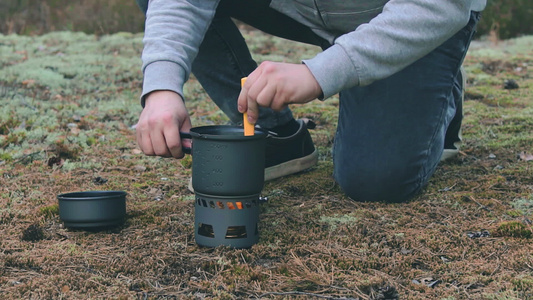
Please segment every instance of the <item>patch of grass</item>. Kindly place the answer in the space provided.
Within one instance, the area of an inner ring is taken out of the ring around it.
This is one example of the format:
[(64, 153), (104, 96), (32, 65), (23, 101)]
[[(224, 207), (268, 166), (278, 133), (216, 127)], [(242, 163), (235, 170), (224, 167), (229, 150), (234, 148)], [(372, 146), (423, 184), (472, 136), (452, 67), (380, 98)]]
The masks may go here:
[(48, 219), (57, 217), (59, 214), (59, 205), (57, 204), (52, 204), (54, 205), (45, 206), (40, 208), (39, 210), (42, 215), (46, 218)]
[(40, 266), (36, 263), (34, 259), (30, 257), (25, 257), (27, 258), (16, 256), (9, 255), (5, 257), (4, 265), (5, 267), (10, 268), (15, 268), (25, 270), (38, 270)]
[(524, 298), (519, 297), (515, 292), (511, 291), (503, 291), (505, 292), (491, 293), (483, 293), (483, 299), (496, 300), (520, 300)]
[(358, 220), (358, 218), (351, 215), (337, 215), (333, 216), (321, 216), (320, 218), (320, 222), (323, 223), (327, 224), (328, 226), (331, 230), (335, 230), (338, 226), (339, 225), (346, 225), (355, 224)]
[(532, 230), (522, 223), (517, 221), (510, 221), (506, 222), (499, 223), (496, 233), (500, 236), (512, 237), (521, 238), (527, 238), (527, 239), (531, 238), (533, 234)]
[(533, 291), (533, 276), (523, 275), (520, 276), (512, 280), (512, 284), (514, 285), (516, 290), (526, 290)]
[(10, 153), (2, 152), (4, 151), (0, 149), (0, 161), (11, 161), (13, 157), (12, 156)]
[(81, 147), (79, 145), (70, 143), (70, 141), (65, 139), (58, 139), (53, 146), (54, 151), (57, 156), (62, 158), (69, 159), (77, 159), (79, 156), (81, 151)]
[(192, 167), (192, 155), (187, 155), (182, 159), (180, 161), (181, 164), (184, 168), (189, 169)]
[(533, 213), (533, 194), (529, 196), (531, 197), (525, 198), (518, 198), (511, 202), (512, 207), (519, 212), (524, 215), (532, 215)]

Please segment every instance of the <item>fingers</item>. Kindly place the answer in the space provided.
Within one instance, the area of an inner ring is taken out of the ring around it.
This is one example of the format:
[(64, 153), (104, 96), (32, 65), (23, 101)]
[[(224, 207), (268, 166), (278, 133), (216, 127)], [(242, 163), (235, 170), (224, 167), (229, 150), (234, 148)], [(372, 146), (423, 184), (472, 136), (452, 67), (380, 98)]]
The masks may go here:
[[(248, 88), (245, 92), (246, 96), (245, 95), (246, 100), (248, 121), (252, 124), (255, 124), (259, 116), (259, 105), (261, 104), (256, 101), (257, 97), (266, 87), (267, 81), (264, 76), (260, 76), (261, 72), (251, 73), (251, 83)], [(250, 75), (247, 82), (247, 84), (250, 79)]]
[(261, 77), (261, 68), (258, 68), (248, 76), (246, 81), (242, 87), (238, 99), (238, 109), (240, 113), (247, 113), (248, 120), (251, 124), (255, 124), (258, 118), (259, 114), (259, 107), (255, 99), (255, 95), (260, 91), (262, 87), (265, 83), (265, 81), (258, 81)]
[[(165, 150), (164, 148), (165, 153), (173, 157), (178, 158), (182, 158), (184, 155), (182, 149), (182, 145), (178, 126), (169, 126), (164, 128), (164, 143), (161, 145), (166, 145)], [(154, 140), (151, 141), (154, 142)]]
[(238, 98), (237, 105), (238, 110), (240, 113), (244, 113), (246, 112), (248, 108), (247, 101), (247, 90), (246, 83), (241, 89), (241, 91)]
[(269, 62), (268, 61), (260, 64), (258, 68), (249, 75), (242, 89), (238, 99), (238, 108), (241, 113), (247, 112), (248, 118), (250, 123), (255, 123), (259, 115), (259, 107), (267, 107), (279, 112), (284, 109), (291, 103), (295, 103), (304, 102), (301, 100), (312, 100), (307, 96), (303, 96), (300, 90), (304, 90), (308, 87), (302, 84), (302, 68), (306, 68), (304, 65)]
[[(180, 135), (180, 129), (187, 133), (190, 129), (191, 125), (189, 116), (181, 98), (178, 94), (171, 92), (153, 92), (147, 100), (145, 107), (141, 113), (136, 129), (136, 135), (139, 146), (146, 155), (168, 157), (182, 158), (184, 154), (182, 150), (182, 143)], [(190, 140), (188, 144), (190, 148)]]
[[(141, 149), (146, 155), (155, 156), (169, 157), (173, 155), (172, 151), (176, 152), (176, 148), (181, 146), (179, 139), (179, 130), (178, 128), (177, 138), (172, 137), (174, 130), (172, 124), (168, 125), (164, 125), (170, 123), (161, 118), (161, 123), (158, 119), (150, 118), (150, 119), (142, 121), (141, 126), (138, 126), (137, 130), (138, 142)], [(181, 156), (178, 152), (177, 156)]]
[(279, 78), (275, 74), (277, 67), (276, 63), (268, 62), (264, 62), (253, 72), (248, 76), (246, 81), (242, 88), (241, 92), (238, 99), (238, 108), (239, 112), (244, 113), (246, 112), (250, 123), (255, 124), (259, 116), (259, 107), (269, 107), (275, 110), (282, 110), (285, 106), (283, 102), (281, 105), (277, 103), (285, 101), (278, 93), (280, 85), (279, 84)]
[(136, 127), (136, 133), (137, 143), (140, 149), (147, 155), (151, 156), (155, 155), (154, 151), (153, 150), (150, 138), (149, 133), (142, 130), (141, 131), (141, 126), (140, 122), (139, 122)]
[[(155, 156), (168, 157), (183, 158), (184, 154), (182, 147), (186, 147), (190, 148), (192, 144), (190, 140), (182, 140), (180, 136), (180, 129), (175, 126), (169, 126), (160, 131), (155, 129), (153, 132), (147, 131), (143, 133), (140, 131), (137, 132), (137, 141), (139, 146), (144, 153), (149, 156)], [(181, 129), (185, 132), (190, 131), (190, 126), (186, 129)]]
[[(192, 127), (190, 119), (186, 119), (182, 125), (180, 126), (179, 130), (183, 132), (190, 132), (190, 130)], [(181, 137), (180, 136), (181, 142), (181, 146), (184, 147), (191, 148), (192, 146), (192, 140), (190, 139), (184, 139)]]

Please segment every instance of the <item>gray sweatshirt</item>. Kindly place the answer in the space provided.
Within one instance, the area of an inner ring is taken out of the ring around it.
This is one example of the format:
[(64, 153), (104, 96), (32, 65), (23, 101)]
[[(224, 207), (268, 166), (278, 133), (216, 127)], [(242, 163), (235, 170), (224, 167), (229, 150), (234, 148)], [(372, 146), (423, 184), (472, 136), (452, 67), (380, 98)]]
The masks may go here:
[[(330, 42), (332, 46), (314, 57), (303, 60), (322, 88), (324, 99), (352, 86), (363, 86), (392, 75), (430, 52), (456, 33), (468, 23), (471, 11), (482, 11), (486, 4), (486, 0), (272, 0), (270, 7), (308, 26), (316, 33)], [(189, 77), (191, 66), (204, 35), (214, 15), (218, 1), (212, 0), (150, 0), (147, 15), (142, 57), (144, 78), (142, 97), (142, 105), (147, 94), (156, 90), (171, 90), (183, 96), (183, 86)]]

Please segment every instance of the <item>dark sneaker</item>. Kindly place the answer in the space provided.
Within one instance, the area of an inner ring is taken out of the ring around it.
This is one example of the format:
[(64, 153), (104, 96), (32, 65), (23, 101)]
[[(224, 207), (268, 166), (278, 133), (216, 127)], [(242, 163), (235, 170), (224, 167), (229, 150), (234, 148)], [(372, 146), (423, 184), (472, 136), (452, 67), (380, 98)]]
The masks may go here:
[(315, 148), (308, 130), (314, 128), (315, 124), (311, 121), (297, 120), (300, 126), (296, 133), (290, 136), (282, 137), (271, 136), (267, 139), (266, 146), (265, 177), (265, 181), (271, 180), (303, 171), (317, 164), (318, 158), (318, 152)]

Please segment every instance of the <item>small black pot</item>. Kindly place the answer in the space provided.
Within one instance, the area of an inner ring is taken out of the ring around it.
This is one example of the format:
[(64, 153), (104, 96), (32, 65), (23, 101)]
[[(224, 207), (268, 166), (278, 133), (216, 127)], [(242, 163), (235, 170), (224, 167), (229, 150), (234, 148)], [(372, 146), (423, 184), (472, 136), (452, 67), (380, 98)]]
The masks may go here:
[(265, 151), (267, 132), (256, 128), (254, 136), (244, 136), (244, 127), (236, 126), (218, 126), (205, 126), (192, 128), (189, 133), (179, 133), (183, 139), (192, 138), (192, 149), (184, 148), (184, 152), (193, 154), (192, 171), (192, 184), (195, 191), (204, 194), (222, 196), (246, 196), (260, 194), (264, 184)]
[(65, 193), (57, 196), (59, 203), (59, 216), (66, 227), (75, 228), (81, 228), (92, 229), (110, 227), (121, 225), (124, 221), (126, 212), (126, 192), (122, 191), (86, 191), (82, 192)]

